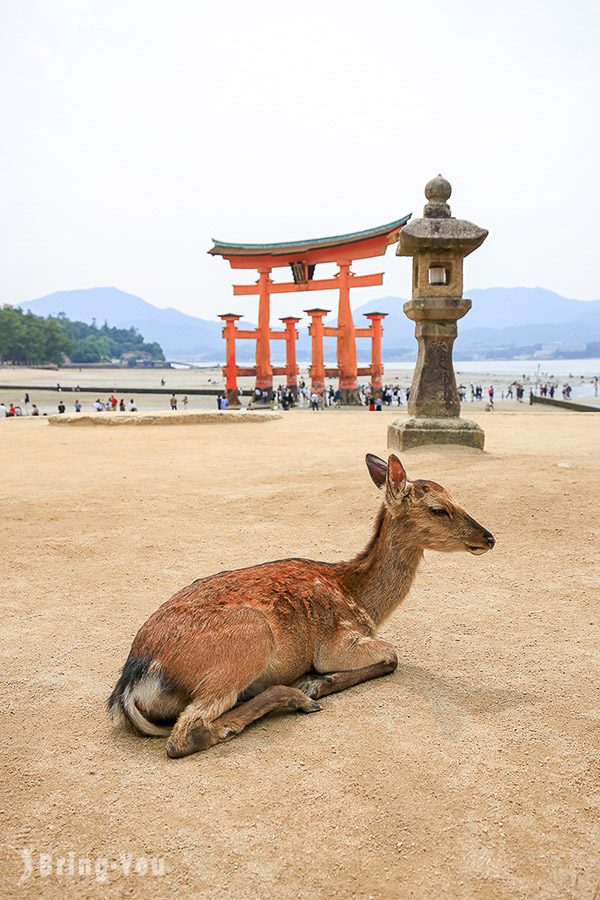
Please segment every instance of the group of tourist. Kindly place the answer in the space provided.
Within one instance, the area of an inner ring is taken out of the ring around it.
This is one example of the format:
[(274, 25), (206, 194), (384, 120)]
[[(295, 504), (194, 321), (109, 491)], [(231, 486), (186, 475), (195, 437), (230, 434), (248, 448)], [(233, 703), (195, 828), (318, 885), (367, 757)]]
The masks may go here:
[[(122, 397), (120, 400), (113, 394), (106, 400), (101, 400), (99, 397), (92, 405), (96, 412), (114, 412), (118, 410), (121, 412), (137, 412), (137, 404), (133, 398), (131, 398), (128, 405)], [(74, 405), (76, 414), (82, 411), (82, 407), (81, 402), (77, 399)], [(65, 411), (63, 407), (62, 411), (59, 404), (59, 413)]]
[[(27, 392), (24, 397), (23, 406), (11, 402), (7, 408), (6, 403), (0, 403), (0, 418), (26, 416), (40, 416), (40, 411), (38, 405), (32, 402)], [(91, 406), (97, 413), (106, 411), (113, 412), (117, 410), (123, 412), (137, 412), (137, 404), (132, 397), (127, 405), (123, 398), (119, 400), (114, 394), (105, 400), (97, 399)], [(61, 398), (57, 405), (58, 414), (64, 414), (68, 411), (65, 401)], [(81, 413), (83, 408), (80, 400), (77, 396), (74, 402), (74, 413)]]
[(34, 403), (31, 403), (27, 393), (24, 408), (18, 404), (10, 403), (8, 408), (4, 402), (0, 403), (0, 418), (17, 417), (25, 415), (39, 416), (40, 414), (38, 406)]
[[(178, 400), (176, 395), (172, 392), (169, 402), (171, 411), (176, 412), (178, 409)], [(182, 399), (182, 405), (184, 410), (188, 410), (187, 409), (189, 403), (189, 399), (186, 393)]]
[(31, 415), (36, 416), (40, 415), (39, 409), (37, 405), (31, 402), (29, 393), (26, 393), (23, 401), (23, 406), (17, 403), (11, 402), (7, 408), (4, 402), (0, 403), (0, 418), (27, 416)]

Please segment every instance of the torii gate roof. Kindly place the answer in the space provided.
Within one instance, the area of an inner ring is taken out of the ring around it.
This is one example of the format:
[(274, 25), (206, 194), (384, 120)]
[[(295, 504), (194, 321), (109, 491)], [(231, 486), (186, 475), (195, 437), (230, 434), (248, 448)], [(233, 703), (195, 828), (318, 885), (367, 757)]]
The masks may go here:
[(384, 255), (388, 245), (397, 241), (402, 228), (409, 221), (411, 213), (402, 218), (380, 226), (362, 231), (327, 237), (287, 242), (263, 244), (248, 244), (225, 242), (213, 238), (214, 246), (207, 252), (212, 255), (219, 255), (229, 260), (232, 268), (247, 268), (265, 264), (273, 266), (283, 266), (300, 261), (310, 264), (320, 262), (336, 261), (342, 255), (353, 259)]

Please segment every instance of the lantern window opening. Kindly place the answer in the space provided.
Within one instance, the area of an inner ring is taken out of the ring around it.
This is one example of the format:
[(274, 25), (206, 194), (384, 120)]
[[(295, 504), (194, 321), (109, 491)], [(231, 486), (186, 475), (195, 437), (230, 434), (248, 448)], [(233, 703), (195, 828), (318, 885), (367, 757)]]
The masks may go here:
[(448, 274), (448, 270), (445, 266), (439, 265), (430, 265), (428, 272), (428, 281), (431, 286), (439, 286), (446, 285), (449, 283)]

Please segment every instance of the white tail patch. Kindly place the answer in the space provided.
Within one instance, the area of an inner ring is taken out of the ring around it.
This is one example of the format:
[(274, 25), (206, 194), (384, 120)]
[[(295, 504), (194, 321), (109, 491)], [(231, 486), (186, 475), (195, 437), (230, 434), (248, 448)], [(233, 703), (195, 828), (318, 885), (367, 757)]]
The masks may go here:
[(172, 726), (163, 726), (155, 724), (146, 718), (140, 710), (139, 706), (157, 713), (162, 713), (163, 688), (159, 678), (155, 676), (150, 676), (137, 683), (132, 687), (126, 688), (123, 694), (122, 701), (127, 717), (137, 730), (145, 735), (165, 737), (171, 733)]

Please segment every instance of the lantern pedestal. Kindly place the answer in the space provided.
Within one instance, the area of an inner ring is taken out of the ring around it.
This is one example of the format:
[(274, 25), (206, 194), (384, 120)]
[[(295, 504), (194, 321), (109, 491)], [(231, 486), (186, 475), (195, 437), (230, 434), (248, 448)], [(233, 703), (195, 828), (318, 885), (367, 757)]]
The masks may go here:
[(474, 422), (459, 418), (416, 418), (412, 417), (402, 423), (396, 422), (388, 427), (388, 448), (393, 451), (402, 451), (423, 445), (440, 444), (454, 444), (471, 447), (478, 450), (483, 450), (485, 437), (483, 430)]

